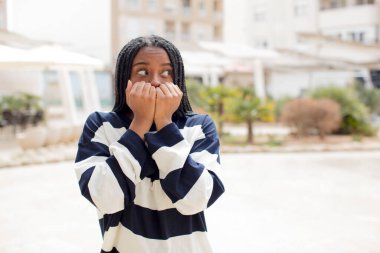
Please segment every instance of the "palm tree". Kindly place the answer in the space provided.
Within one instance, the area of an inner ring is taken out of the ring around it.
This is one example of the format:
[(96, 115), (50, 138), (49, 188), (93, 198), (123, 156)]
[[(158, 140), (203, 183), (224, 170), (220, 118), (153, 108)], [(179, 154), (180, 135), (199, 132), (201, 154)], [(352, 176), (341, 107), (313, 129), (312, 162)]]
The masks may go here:
[(247, 138), (247, 143), (252, 144), (254, 143), (254, 138), (253, 131), (254, 123), (260, 118), (268, 115), (269, 113), (268, 109), (263, 105), (259, 97), (255, 96), (255, 95), (252, 89), (244, 88), (240, 89), (240, 93), (238, 97), (235, 98), (232, 107), (232, 111), (237, 119), (242, 122), (246, 122), (247, 126), (248, 133)]
[(217, 116), (218, 132), (220, 136), (223, 134), (223, 129), (225, 109), (225, 105), (227, 100), (232, 97), (236, 94), (235, 90), (231, 88), (229, 88), (221, 84), (220, 85), (212, 87), (208, 87), (202, 91), (200, 95), (205, 101), (210, 112), (216, 113)]

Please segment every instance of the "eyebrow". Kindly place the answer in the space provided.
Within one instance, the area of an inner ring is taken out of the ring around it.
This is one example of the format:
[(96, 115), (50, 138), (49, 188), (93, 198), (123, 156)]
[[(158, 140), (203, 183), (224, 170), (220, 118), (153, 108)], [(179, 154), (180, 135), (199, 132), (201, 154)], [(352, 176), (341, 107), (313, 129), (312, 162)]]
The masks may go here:
[[(137, 62), (132, 65), (132, 67), (139, 65), (149, 65), (149, 62), (143, 61), (139, 61), (141, 62)], [(164, 63), (160, 65), (164, 66), (172, 66), (172, 64), (170, 63)]]

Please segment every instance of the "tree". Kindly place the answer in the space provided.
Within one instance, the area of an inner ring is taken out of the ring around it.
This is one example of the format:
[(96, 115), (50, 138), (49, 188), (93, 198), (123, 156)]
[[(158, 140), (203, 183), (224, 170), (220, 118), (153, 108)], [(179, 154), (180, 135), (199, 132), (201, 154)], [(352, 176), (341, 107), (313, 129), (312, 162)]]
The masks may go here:
[(247, 143), (252, 144), (254, 143), (254, 137), (253, 132), (254, 124), (259, 118), (264, 117), (269, 113), (267, 108), (257, 96), (255, 96), (253, 89), (243, 88), (239, 90), (239, 94), (233, 101), (232, 107), (232, 111), (235, 115), (238, 120), (247, 124), (248, 135), (247, 136)]
[(208, 87), (203, 90), (200, 95), (203, 98), (207, 105), (207, 109), (211, 112), (216, 113), (217, 118), (216, 119), (218, 126), (218, 132), (221, 137), (223, 133), (223, 129), (225, 110), (225, 105), (228, 99), (234, 96), (235, 92), (236, 93), (234, 89), (230, 88), (227, 87), (221, 84), (220, 85), (212, 87)]

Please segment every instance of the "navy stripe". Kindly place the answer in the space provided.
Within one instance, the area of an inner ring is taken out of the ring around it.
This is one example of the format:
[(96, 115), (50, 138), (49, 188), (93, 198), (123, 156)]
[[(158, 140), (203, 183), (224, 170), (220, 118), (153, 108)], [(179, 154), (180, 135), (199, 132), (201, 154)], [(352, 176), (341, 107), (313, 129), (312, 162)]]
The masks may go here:
[(101, 250), (101, 253), (121, 253), (118, 251), (117, 250), (114, 246), (111, 251), (107, 251)]
[(94, 170), (95, 166), (93, 166), (85, 171), (81, 176), (79, 182), (80, 189), (83, 196), (87, 199), (94, 205), (95, 205), (94, 201), (93, 201), (88, 188), (88, 183)]
[(124, 174), (119, 164), (114, 156), (109, 157), (106, 161), (114, 175), (118, 182), (124, 194), (124, 201), (125, 205), (130, 203), (135, 197), (135, 186), (133, 182)]
[(78, 146), (78, 150), (75, 161), (76, 163), (86, 159), (93, 156), (103, 156), (108, 157), (110, 156), (109, 147), (104, 144), (97, 142), (89, 142), (85, 143), (79, 143)]
[[(114, 112), (97, 112), (97, 115), (93, 118), (96, 118), (93, 120), (99, 123), (100, 123), (99, 126), (103, 124), (104, 122), (108, 122), (115, 128), (129, 127), (131, 121), (129, 118), (125, 117), (126, 118), (120, 118), (124, 116), (118, 114)], [(127, 123), (127, 127), (126, 125)]]
[(182, 215), (175, 209), (168, 209), (161, 211), (153, 210), (132, 204), (127, 206), (125, 210), (111, 215), (105, 215), (102, 222), (100, 222), (106, 226), (102, 230), (107, 231), (111, 227), (118, 226), (119, 222), (125, 227), (132, 231), (135, 234), (140, 235), (146, 238), (164, 240), (176, 236), (187, 235), (197, 231), (205, 232), (207, 229), (203, 212), (193, 215)]
[(140, 178), (142, 179), (145, 177), (150, 177), (155, 174), (157, 174), (156, 170), (158, 170), (157, 166), (154, 166), (155, 164), (154, 160), (152, 163), (152, 159), (146, 146), (144, 142), (135, 132), (131, 130), (127, 130), (127, 132), (122, 136), (118, 142), (126, 147), (131, 153), (134, 158), (139, 162), (141, 169)]
[(184, 139), (182, 135), (177, 126), (173, 123), (172, 123), (162, 128), (162, 129), (155, 133), (146, 133), (145, 136), (146, 141), (148, 145), (149, 153), (154, 154), (157, 150), (163, 146), (170, 147), (171, 147), (178, 143)]
[(204, 165), (196, 162), (190, 157), (188, 157), (182, 169), (178, 169), (171, 172), (163, 179), (161, 180), (161, 184), (162, 188), (166, 194), (171, 200), (174, 203), (183, 198), (184, 198), (199, 178), (204, 170)]
[(206, 120), (207, 116), (208, 115), (195, 114), (194, 115), (190, 115), (187, 119), (185, 123), (185, 126), (188, 127), (192, 127), (197, 125), (201, 125), (202, 126), (204, 121)]
[(208, 171), (211, 175), (213, 179), (213, 188), (212, 193), (208, 202), (207, 207), (209, 207), (223, 194), (225, 190), (223, 185), (222, 183), (217, 176), (213, 171)]
[[(118, 141), (121, 144), (127, 148), (131, 153), (133, 155), (135, 159), (139, 161), (141, 168), (144, 164), (143, 163), (145, 160), (147, 155), (149, 154), (144, 142), (135, 132), (131, 130), (127, 130), (121, 137)], [(145, 151), (147, 152), (142, 152)]]

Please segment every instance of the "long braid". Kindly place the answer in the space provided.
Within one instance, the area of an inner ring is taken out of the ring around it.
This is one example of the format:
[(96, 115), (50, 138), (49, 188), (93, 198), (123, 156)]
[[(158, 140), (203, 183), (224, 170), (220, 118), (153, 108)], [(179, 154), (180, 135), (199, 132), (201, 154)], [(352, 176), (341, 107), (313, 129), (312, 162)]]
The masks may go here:
[(185, 78), (184, 66), (182, 58), (178, 49), (170, 42), (161, 37), (154, 35), (147, 37), (139, 37), (132, 40), (123, 47), (118, 56), (115, 74), (115, 103), (112, 111), (118, 112), (131, 111), (131, 110), (126, 103), (125, 92), (128, 80), (130, 79), (133, 60), (136, 55), (141, 48), (149, 46), (163, 48), (167, 53), (173, 67), (173, 81), (180, 89), (184, 93), (179, 107), (172, 117), (177, 118), (183, 118), (187, 113), (192, 112), (192, 108), (188, 99)]

